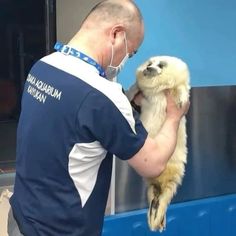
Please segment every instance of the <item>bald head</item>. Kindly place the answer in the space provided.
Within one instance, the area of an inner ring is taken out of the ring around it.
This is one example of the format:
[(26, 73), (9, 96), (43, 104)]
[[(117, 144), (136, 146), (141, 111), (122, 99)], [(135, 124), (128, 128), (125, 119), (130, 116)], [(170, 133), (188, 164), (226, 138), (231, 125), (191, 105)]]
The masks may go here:
[(132, 34), (134, 29), (136, 29), (142, 25), (142, 16), (139, 9), (138, 8), (133, 1), (129, 0), (104, 0), (106, 1), (102, 1), (95, 6), (90, 12), (83, 22), (82, 27), (90, 28), (93, 27), (101, 27), (105, 25), (110, 25), (121, 24), (125, 26), (128, 34), (130, 33)]
[(105, 69), (112, 61), (112, 65), (117, 66), (127, 54), (132, 55), (136, 52), (143, 40), (144, 32), (143, 20), (140, 11), (133, 1), (129, 0), (104, 0), (97, 4), (90, 12), (83, 22), (79, 30), (69, 43), (69, 45), (90, 56), (94, 59)]

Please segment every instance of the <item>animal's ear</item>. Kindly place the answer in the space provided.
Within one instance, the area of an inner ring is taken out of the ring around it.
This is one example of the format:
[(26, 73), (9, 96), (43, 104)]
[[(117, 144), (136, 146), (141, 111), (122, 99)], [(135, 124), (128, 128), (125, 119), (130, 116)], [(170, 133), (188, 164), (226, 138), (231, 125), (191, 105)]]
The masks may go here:
[(132, 101), (135, 96), (139, 91), (138, 87), (137, 86), (136, 81), (129, 89), (125, 91), (125, 93), (129, 101)]

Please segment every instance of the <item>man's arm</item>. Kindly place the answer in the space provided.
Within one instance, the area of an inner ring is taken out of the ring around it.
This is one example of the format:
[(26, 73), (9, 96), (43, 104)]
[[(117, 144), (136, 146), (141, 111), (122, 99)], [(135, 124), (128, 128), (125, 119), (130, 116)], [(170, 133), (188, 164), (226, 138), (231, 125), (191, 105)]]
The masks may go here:
[(163, 170), (164, 170), (169, 159), (172, 155), (175, 149), (177, 140), (177, 133), (180, 121), (183, 116), (187, 113), (189, 106), (189, 102), (188, 102), (179, 108), (172, 97), (169, 93), (166, 94), (167, 100), (167, 112), (166, 119), (160, 131), (154, 139), (149, 137), (148, 136), (142, 148), (132, 158), (127, 161), (141, 176), (146, 177), (155, 177), (160, 175)]

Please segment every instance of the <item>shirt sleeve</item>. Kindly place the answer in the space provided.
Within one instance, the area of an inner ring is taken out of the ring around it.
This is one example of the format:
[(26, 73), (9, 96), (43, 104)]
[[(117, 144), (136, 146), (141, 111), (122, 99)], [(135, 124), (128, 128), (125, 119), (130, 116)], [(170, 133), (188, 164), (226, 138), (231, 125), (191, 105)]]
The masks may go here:
[(90, 92), (87, 96), (79, 110), (77, 115), (78, 127), (78, 132), (86, 142), (99, 141), (104, 148), (109, 152), (115, 155), (119, 158), (123, 160), (129, 159), (139, 151), (144, 144), (147, 137), (147, 133), (136, 113), (135, 114), (128, 100), (124, 94), (120, 91), (118, 99), (112, 100), (107, 97), (103, 94), (98, 92)]

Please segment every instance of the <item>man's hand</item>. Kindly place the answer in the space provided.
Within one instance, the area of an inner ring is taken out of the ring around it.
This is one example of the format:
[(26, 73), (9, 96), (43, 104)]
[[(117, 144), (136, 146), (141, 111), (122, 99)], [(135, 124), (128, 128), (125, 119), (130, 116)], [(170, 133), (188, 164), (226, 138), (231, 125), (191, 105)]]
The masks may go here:
[(141, 106), (142, 98), (143, 100), (144, 96), (142, 92), (140, 91), (137, 93), (136, 93), (133, 99), (133, 101), (137, 106)]

